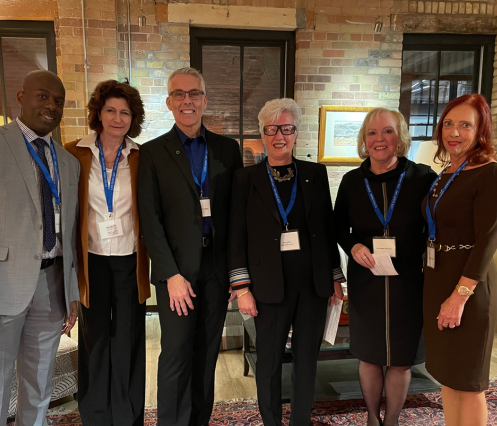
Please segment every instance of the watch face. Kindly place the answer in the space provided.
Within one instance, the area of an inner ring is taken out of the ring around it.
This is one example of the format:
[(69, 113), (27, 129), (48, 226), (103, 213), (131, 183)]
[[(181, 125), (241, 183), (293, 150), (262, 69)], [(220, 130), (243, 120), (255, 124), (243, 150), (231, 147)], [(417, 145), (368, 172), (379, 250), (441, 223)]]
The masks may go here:
[(460, 288), (459, 286), (458, 293), (463, 296), (468, 296), (470, 293), (469, 289), (467, 287), (461, 286)]

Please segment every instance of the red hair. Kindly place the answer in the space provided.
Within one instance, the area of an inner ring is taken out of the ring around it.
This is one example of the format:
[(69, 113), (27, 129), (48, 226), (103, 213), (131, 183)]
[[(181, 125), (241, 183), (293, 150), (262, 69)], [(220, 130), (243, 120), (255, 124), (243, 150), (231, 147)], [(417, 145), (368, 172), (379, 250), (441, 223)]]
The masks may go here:
[(470, 106), (477, 112), (478, 120), (475, 138), (476, 142), (475, 146), (469, 149), (466, 156), (469, 165), (477, 165), (485, 163), (491, 159), (496, 159), (496, 154), (492, 139), (493, 129), (492, 117), (490, 108), (483, 96), (478, 94), (470, 94), (461, 96), (450, 101), (443, 112), (440, 118), (435, 131), (435, 137), (438, 147), (434, 157), (435, 163), (438, 160), (445, 164), (449, 162), (449, 156), (443, 144), (442, 135), (442, 130), (443, 122), (448, 113), (454, 108), (460, 105), (466, 104)]

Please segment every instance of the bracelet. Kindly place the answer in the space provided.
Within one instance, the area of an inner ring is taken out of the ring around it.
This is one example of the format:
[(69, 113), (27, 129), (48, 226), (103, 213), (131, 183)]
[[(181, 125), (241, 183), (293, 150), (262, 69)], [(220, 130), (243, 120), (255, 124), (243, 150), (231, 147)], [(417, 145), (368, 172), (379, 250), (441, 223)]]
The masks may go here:
[(249, 290), (246, 290), (246, 291), (242, 293), (239, 295), (237, 295), (237, 299), (238, 299), (243, 296), (249, 293)]

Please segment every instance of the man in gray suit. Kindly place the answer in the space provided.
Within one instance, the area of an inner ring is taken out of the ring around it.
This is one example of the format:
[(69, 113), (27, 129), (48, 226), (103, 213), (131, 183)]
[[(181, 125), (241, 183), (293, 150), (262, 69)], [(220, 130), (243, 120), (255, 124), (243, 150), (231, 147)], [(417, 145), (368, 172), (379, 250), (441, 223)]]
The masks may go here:
[(45, 418), (51, 395), (51, 380), (61, 333), (68, 333), (76, 321), (79, 293), (74, 265), (76, 261), (76, 228), (79, 169), (78, 161), (50, 138), (50, 133), (61, 121), (65, 99), (65, 90), (59, 78), (49, 71), (36, 71), (27, 75), (23, 83), (23, 88), (17, 95), (17, 101), (21, 108), (19, 118), (0, 128), (0, 425), (5, 425), (13, 380), (15, 362), (17, 358), (18, 400), (16, 426), (41, 426), (47, 424)]

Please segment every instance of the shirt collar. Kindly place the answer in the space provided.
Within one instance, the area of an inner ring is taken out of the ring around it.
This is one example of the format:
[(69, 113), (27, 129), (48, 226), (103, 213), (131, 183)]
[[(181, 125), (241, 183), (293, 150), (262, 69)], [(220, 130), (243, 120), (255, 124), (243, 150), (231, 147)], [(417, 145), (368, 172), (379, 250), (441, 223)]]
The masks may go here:
[(50, 134), (48, 134), (44, 136), (39, 136), (32, 130), (28, 127), (27, 127), (17, 116), (16, 121), (23, 135), (26, 139), (30, 143), (37, 139), (41, 138), (42, 139), (46, 141), (50, 148), (51, 140)]
[[(98, 133), (94, 132), (89, 135), (83, 138), (78, 142), (76, 146), (90, 148), (95, 157), (99, 159), (99, 151), (96, 142), (97, 134)], [(122, 152), (123, 157), (127, 157), (132, 149), (139, 150), (139, 146), (133, 141), (129, 138), (125, 137), (126, 145)]]
[[(181, 141), (182, 145), (184, 145), (185, 144), (187, 140), (191, 140), (195, 139), (188, 136), (175, 124), (174, 126)], [(206, 141), (205, 130), (205, 128), (203, 124), (201, 125), (200, 134), (196, 137), (198, 138), (202, 137), (204, 142)]]

